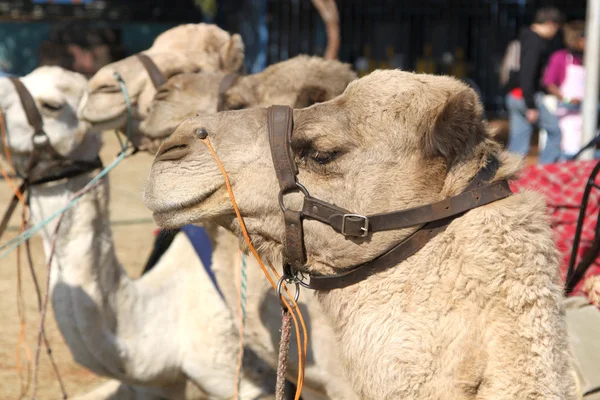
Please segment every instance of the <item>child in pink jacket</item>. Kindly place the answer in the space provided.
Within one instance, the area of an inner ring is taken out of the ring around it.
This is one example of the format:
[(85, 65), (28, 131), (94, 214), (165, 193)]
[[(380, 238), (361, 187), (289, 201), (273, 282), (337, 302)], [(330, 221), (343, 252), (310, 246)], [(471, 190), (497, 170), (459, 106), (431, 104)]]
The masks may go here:
[(585, 47), (585, 28), (584, 21), (573, 21), (564, 26), (564, 36), (567, 49), (557, 51), (551, 55), (543, 78), (543, 82), (549, 92), (557, 97), (559, 101), (557, 115), (562, 135), (562, 149), (565, 156), (569, 157), (574, 155), (581, 149), (582, 129), (582, 119), (580, 106), (584, 96), (585, 80), (585, 72), (583, 64), (583, 55)]

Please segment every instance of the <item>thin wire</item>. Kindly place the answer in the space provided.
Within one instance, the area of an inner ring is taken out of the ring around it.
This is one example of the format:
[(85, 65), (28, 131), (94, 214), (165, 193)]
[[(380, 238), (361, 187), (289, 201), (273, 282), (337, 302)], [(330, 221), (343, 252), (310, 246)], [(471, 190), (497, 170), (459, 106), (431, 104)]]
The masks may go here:
[[(50, 252), (46, 265), (46, 291), (42, 305), (40, 323), (38, 333), (38, 337), (34, 365), (34, 381), (33, 386), (32, 399), (35, 399), (38, 381), (39, 361), (40, 352), (43, 336), (45, 329), (44, 325), (47, 312), (47, 306), (49, 301), (50, 283), (52, 261), (55, 254), (56, 245), (58, 237), (58, 232), (64, 216), (64, 212), (60, 216), (54, 229)], [(79, 191), (73, 195), (79, 197), (88, 192), (99, 184), (98, 180), (91, 186), (87, 185)]]
[[(38, 232), (54, 219), (68, 210), (78, 203), (83, 193), (94, 185), (122, 162), (126, 155), (126, 146), (113, 162), (112, 162), (97, 175), (89, 181), (83, 190), (79, 192), (79, 195), (71, 199), (68, 204), (57, 211), (42, 221), (38, 223), (0, 247), (0, 261), (12, 251), (22, 243), (30, 238)], [(126, 127), (126, 133), (127, 139), (126, 143), (129, 143), (131, 135), (131, 125), (132, 115), (131, 102), (124, 83), (120, 75), (115, 72), (115, 77), (121, 88), (126, 104), (128, 116)]]
[[(19, 398), (24, 398), (27, 392), (28, 392), (31, 381), (31, 353), (26, 338), (26, 306), (23, 296), (21, 258), (21, 250), (20, 246), (17, 250), (17, 312), (20, 321), (20, 325), (17, 346), (16, 345), (17, 360), (16, 360), (21, 386), (21, 391)], [(25, 381), (23, 383), (20, 355), (20, 348), (24, 347), (27, 363), (27, 373)], [(21, 222), (20, 228), (21, 232), (25, 229), (25, 208), (22, 207)]]
[[(46, 348), (46, 352), (50, 361), (52, 366), (62, 394), (62, 399), (67, 399), (68, 397), (64, 383), (58, 367), (54, 358), (51, 346), (44, 327), (43, 332), (43, 337), (44, 345)], [(43, 310), (42, 304), (43, 305), (41, 293), (40, 288), (35, 270), (31, 253), (30, 244), (30, 240), (25, 241), (26, 251), (30, 272), (31, 273), (37, 298), (38, 310), (41, 314)]]

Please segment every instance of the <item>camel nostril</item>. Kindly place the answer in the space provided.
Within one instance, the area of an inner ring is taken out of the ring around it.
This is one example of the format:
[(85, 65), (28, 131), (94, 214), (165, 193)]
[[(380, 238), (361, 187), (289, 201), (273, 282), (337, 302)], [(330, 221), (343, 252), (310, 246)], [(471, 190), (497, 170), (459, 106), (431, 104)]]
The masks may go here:
[(195, 130), (195, 135), (200, 139), (205, 139), (208, 137), (208, 133), (205, 128), (199, 128)]
[(162, 147), (159, 151), (156, 157), (156, 161), (171, 161), (178, 160), (184, 157), (189, 153), (189, 147), (187, 144), (183, 144), (179, 143), (180, 144), (174, 144), (170, 146)]

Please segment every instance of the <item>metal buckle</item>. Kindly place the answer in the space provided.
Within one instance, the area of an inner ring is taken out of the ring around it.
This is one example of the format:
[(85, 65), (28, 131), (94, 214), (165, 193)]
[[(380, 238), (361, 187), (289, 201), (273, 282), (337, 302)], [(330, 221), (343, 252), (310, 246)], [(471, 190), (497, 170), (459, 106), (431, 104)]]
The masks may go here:
[(342, 220), (341, 233), (345, 236), (353, 236), (355, 235), (351, 235), (345, 231), (346, 225), (346, 220), (349, 218), (357, 218), (363, 221), (363, 225), (360, 229), (364, 232), (358, 237), (365, 237), (368, 235), (369, 223), (369, 219), (365, 216), (360, 215), (356, 214), (344, 214)]

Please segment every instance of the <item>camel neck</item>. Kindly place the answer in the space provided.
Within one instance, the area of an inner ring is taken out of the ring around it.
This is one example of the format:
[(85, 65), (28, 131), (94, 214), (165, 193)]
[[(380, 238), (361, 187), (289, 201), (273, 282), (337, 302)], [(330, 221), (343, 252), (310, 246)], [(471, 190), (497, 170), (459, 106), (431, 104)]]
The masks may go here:
[[(114, 249), (108, 211), (109, 195), (108, 181), (104, 179), (94, 188), (87, 192), (75, 206), (65, 212), (56, 239), (52, 270), (53, 282), (59, 273), (70, 283), (78, 285), (88, 283), (93, 280), (105, 277), (107, 282), (115, 282), (120, 272)], [(84, 174), (64, 182), (37, 186), (31, 188), (31, 215), (33, 221), (38, 222), (51, 215), (65, 205), (91, 178), (91, 174)], [(53, 239), (53, 234), (58, 222), (58, 218), (46, 226), (42, 233), (46, 258), (50, 255)]]

